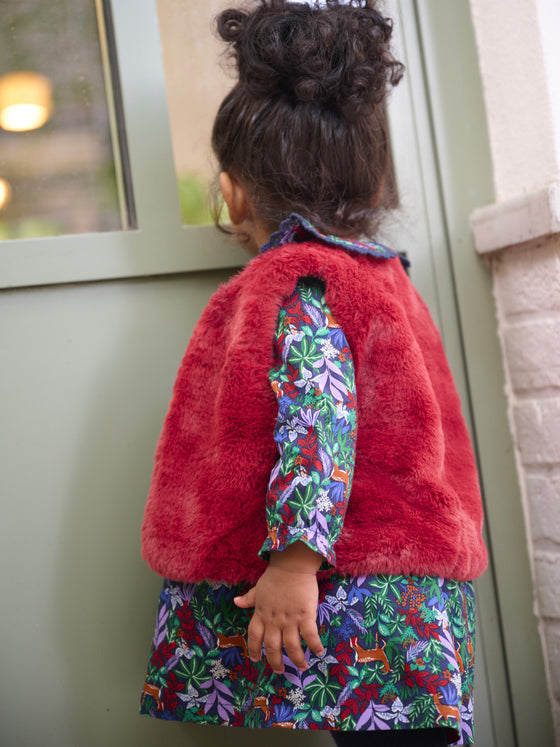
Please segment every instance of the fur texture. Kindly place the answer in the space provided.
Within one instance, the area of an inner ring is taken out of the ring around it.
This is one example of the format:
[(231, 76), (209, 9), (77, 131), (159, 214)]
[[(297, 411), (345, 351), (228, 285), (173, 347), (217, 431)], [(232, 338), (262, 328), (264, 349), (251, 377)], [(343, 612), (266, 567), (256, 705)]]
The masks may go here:
[[(324, 279), (328, 306), (346, 334), (353, 355), (356, 374), (358, 409), (357, 457), (352, 490), (342, 533), (336, 545), (337, 572), (346, 575), (379, 574), (437, 575), (461, 581), (481, 575), (488, 561), (481, 534), (483, 515), (474, 457), (460, 404), (438, 332), (427, 309), (407, 277), (398, 259), (377, 259), (309, 242), (276, 248), (255, 258), (236, 276), (217, 291), (202, 314), (180, 367), (158, 446), (142, 532), (144, 559), (162, 576), (182, 581), (256, 581), (267, 565), (256, 555), (267, 534), (264, 505), (269, 475), (279, 456), (272, 436), (278, 407), (267, 377), (273, 362), (273, 336), (283, 299), (292, 292), (299, 277), (314, 276)], [(240, 374), (245, 386), (236, 383)]]

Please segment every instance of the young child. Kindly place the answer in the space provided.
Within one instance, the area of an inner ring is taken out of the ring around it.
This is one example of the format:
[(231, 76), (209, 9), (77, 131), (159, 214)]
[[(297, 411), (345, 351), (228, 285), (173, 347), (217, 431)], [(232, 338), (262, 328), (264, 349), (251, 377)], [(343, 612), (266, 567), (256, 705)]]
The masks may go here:
[(458, 398), (435, 325), (405, 273), (406, 261), (392, 250), (359, 237), (372, 234), (389, 199), (389, 145), (383, 109), (389, 88), (400, 80), (404, 68), (390, 53), (391, 22), (379, 12), (377, 0), (302, 2), (260, 0), (248, 10), (225, 10), (218, 18), (218, 33), (232, 48), (239, 79), (218, 110), (211, 141), (221, 169), (219, 181), (235, 235), (255, 256), (237, 276), (217, 290), (203, 313), (182, 361), (159, 442), (143, 528), (143, 556), (164, 581), (140, 712), (157, 718), (220, 725), (331, 730), (337, 745), (435, 745), (473, 743), (474, 594), (471, 581), (485, 569), (486, 553), (481, 536), (482, 511), (474, 459)]

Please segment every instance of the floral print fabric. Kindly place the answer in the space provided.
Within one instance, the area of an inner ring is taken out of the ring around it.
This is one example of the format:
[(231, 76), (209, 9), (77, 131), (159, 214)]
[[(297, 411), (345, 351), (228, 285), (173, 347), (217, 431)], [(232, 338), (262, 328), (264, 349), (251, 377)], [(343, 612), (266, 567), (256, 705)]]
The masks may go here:
[(266, 504), (266, 514), (269, 533), (260, 554), (268, 560), (269, 550), (281, 550), (296, 540), (301, 540), (326, 558), (326, 569), (337, 561), (333, 547), (342, 526), (354, 468), (356, 432), (355, 377), (351, 353), (345, 336), (326, 306), (321, 283), (311, 279), (299, 284), (280, 312), (275, 341), (277, 365), (270, 373), (271, 385), (278, 399), (279, 413), (274, 433), (280, 456), (271, 476)]
[[(310, 667), (302, 674), (286, 658), (284, 674), (274, 674), (264, 659), (255, 665), (247, 656), (246, 635), (252, 612), (235, 607), (233, 598), (248, 591), (247, 584), (184, 584), (165, 580), (160, 598), (155, 635), (141, 702), (141, 713), (162, 719), (237, 726), (345, 730), (361, 730), (448, 727), (450, 741), (472, 744), (475, 611), (472, 584), (429, 577), (382, 576), (344, 577), (319, 573), (318, 627), (325, 651), (321, 658), (306, 652)], [(300, 539), (325, 556), (324, 569), (335, 563), (335, 545), (343, 520), (352, 480), (356, 428), (354, 374), (346, 338), (327, 308), (319, 281), (302, 280), (280, 314), (275, 342), (277, 362), (269, 377), (278, 400), (279, 414), (274, 434), (281, 456), (272, 474), (266, 504), (269, 533), (261, 550), (262, 556)]]
[(321, 658), (306, 652), (310, 669), (300, 673), (285, 656), (285, 673), (274, 674), (264, 659), (255, 664), (247, 656), (246, 635), (252, 612), (235, 607), (233, 597), (248, 590), (248, 585), (163, 583), (152, 650), (141, 705), (141, 712), (162, 719), (248, 727), (278, 727), (306, 729), (361, 730), (448, 727), (451, 740), (460, 738), (459, 744), (472, 744), (474, 596), (471, 584), (427, 577), (381, 576), (347, 578), (334, 575), (319, 580), (318, 626), (325, 652)]
[(296, 213), (292, 213), (289, 218), (281, 223), (278, 230), (272, 234), (267, 242), (260, 248), (260, 252), (264, 252), (284, 244), (314, 239), (318, 239), (321, 243), (377, 257), (390, 258), (398, 257), (405, 268), (410, 267), (410, 262), (406, 257), (383, 245), (371, 241), (367, 243), (358, 241), (354, 239), (345, 239), (329, 234), (322, 233), (308, 221)]

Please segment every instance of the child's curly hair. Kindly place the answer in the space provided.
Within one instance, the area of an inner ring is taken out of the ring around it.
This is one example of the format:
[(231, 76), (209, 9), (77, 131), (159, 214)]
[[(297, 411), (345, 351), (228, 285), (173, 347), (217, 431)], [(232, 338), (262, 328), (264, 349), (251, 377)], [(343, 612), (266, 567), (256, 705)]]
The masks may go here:
[(318, 3), (296, 3), (285, 0), (260, 0), (252, 10), (226, 9), (217, 18), (218, 35), (229, 44), (238, 70), (238, 82), (222, 102), (213, 126), (212, 145), (221, 169), (237, 177), (247, 190), (259, 219), (273, 229), (293, 211), (302, 215), (323, 231), (349, 237), (372, 233), (378, 222), (379, 212), (373, 206), (386, 205), (392, 197), (386, 183), (391, 159), (384, 104), (389, 90), (401, 80), (405, 67), (392, 56), (390, 45), (393, 23), (379, 12), (377, 0), (351, 0), (349, 4), (326, 0), (319, 10)]

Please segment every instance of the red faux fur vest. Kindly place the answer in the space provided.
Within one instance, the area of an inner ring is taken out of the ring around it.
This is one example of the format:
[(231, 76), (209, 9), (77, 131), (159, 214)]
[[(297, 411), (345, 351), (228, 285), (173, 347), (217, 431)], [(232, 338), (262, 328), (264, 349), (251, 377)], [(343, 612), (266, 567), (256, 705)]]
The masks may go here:
[(158, 574), (179, 581), (256, 581), (267, 565), (257, 554), (266, 537), (265, 498), (270, 473), (278, 458), (273, 434), (278, 408), (267, 374), (273, 363), (273, 336), (282, 302), (293, 290), (299, 277), (314, 276), (325, 280), (327, 304), (346, 335), (353, 355), (356, 376), (358, 437), (354, 478), (343, 530), (335, 546), (338, 573), (347, 575), (380, 574), (436, 575), (459, 580), (469, 580), (483, 573), (488, 559), (481, 535), (483, 516), (475, 463), (459, 400), (436, 327), (398, 260), (377, 258), (309, 242), (280, 246), (254, 258), (238, 275), (217, 290), (200, 318), (181, 364), (155, 456), (155, 465), (142, 530), (143, 556)]

